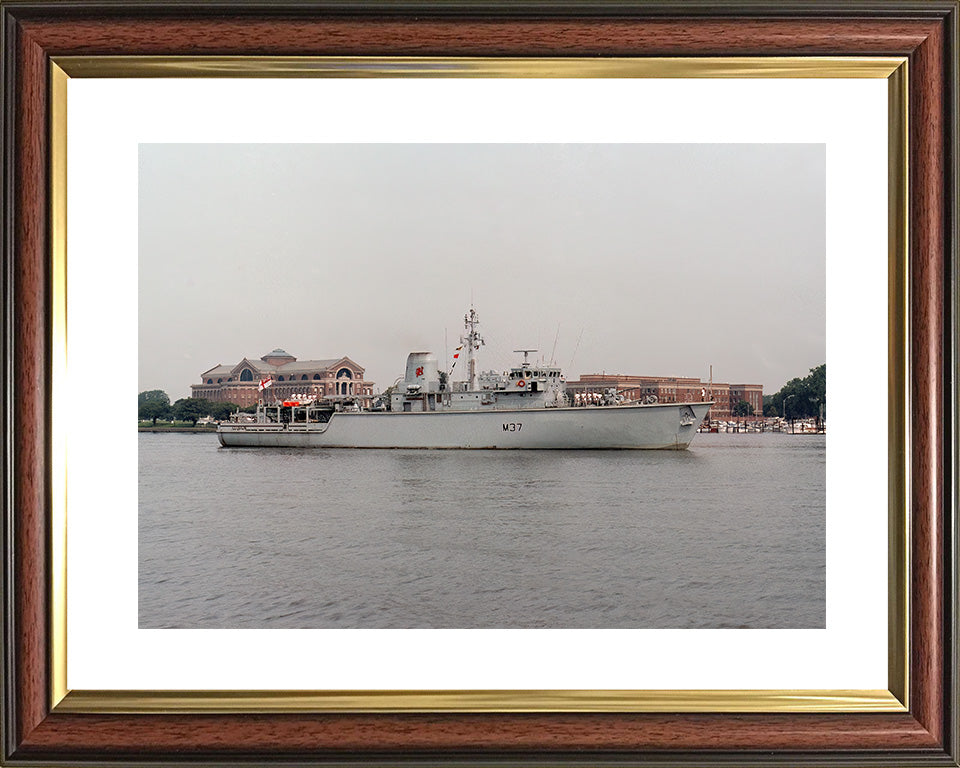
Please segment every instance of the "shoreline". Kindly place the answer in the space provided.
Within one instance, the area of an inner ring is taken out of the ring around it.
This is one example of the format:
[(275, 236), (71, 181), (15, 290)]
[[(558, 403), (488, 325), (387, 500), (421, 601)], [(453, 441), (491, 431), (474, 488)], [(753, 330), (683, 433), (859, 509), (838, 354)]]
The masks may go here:
[(200, 427), (168, 427), (138, 426), (138, 432), (159, 433), (205, 433), (216, 434), (216, 427), (210, 427), (206, 426)]

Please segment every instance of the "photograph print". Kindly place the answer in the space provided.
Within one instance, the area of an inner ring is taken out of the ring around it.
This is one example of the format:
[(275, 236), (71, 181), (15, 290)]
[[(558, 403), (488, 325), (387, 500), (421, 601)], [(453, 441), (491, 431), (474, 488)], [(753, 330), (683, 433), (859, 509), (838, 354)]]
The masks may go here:
[(545, 628), (555, 629), (824, 628), (826, 608), (826, 153), (824, 144), (141, 144), (139, 150), (138, 591), (140, 628)]

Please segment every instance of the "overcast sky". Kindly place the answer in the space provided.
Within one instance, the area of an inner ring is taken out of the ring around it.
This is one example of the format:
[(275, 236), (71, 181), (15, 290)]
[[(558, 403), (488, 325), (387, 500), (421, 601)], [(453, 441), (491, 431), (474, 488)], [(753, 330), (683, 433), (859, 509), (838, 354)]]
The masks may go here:
[(228, 145), (145, 144), (140, 147), (139, 226), (139, 389), (164, 389), (173, 400), (188, 395), (204, 370), (282, 348), (300, 359), (351, 357), (382, 390), (402, 374), (407, 353), (416, 349), (451, 356), (472, 299), (487, 343), (479, 359), (479, 369), (505, 369), (520, 359), (511, 350), (527, 347), (560, 364), (569, 380), (590, 372), (707, 377), (712, 363), (714, 381), (762, 384), (767, 394), (825, 361), (825, 146), (818, 144), (791, 145), (431, 144)]

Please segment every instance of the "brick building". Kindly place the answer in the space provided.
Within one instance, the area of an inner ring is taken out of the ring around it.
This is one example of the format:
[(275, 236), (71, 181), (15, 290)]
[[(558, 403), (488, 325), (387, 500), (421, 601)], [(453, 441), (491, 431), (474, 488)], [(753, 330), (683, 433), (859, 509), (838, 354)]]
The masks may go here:
[(590, 374), (581, 376), (578, 381), (568, 381), (565, 386), (568, 393), (602, 393), (608, 389), (615, 388), (629, 400), (640, 401), (653, 394), (660, 403), (715, 401), (710, 411), (710, 418), (717, 419), (733, 418), (733, 410), (737, 403), (742, 400), (750, 404), (757, 416), (762, 415), (763, 401), (762, 384), (733, 384), (704, 382), (697, 378), (685, 377), (635, 376), (615, 374)]
[(244, 406), (256, 404), (261, 396), (258, 387), (261, 379), (272, 378), (273, 384), (264, 393), (264, 400), (287, 399), (294, 395), (319, 396), (351, 395), (367, 401), (374, 395), (374, 382), (363, 381), (364, 369), (347, 357), (319, 360), (299, 360), (281, 349), (276, 349), (257, 360), (245, 358), (235, 365), (218, 365), (201, 374), (201, 383), (191, 385), (192, 396), (214, 401), (225, 401)]

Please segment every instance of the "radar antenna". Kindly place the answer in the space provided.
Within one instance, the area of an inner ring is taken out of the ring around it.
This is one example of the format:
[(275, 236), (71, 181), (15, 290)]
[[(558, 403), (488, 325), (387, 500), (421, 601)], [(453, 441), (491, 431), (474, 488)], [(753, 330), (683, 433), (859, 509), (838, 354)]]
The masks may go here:
[(525, 368), (529, 367), (529, 354), (539, 351), (536, 349), (518, 349), (513, 351), (516, 353), (523, 353), (524, 355), (523, 367)]

